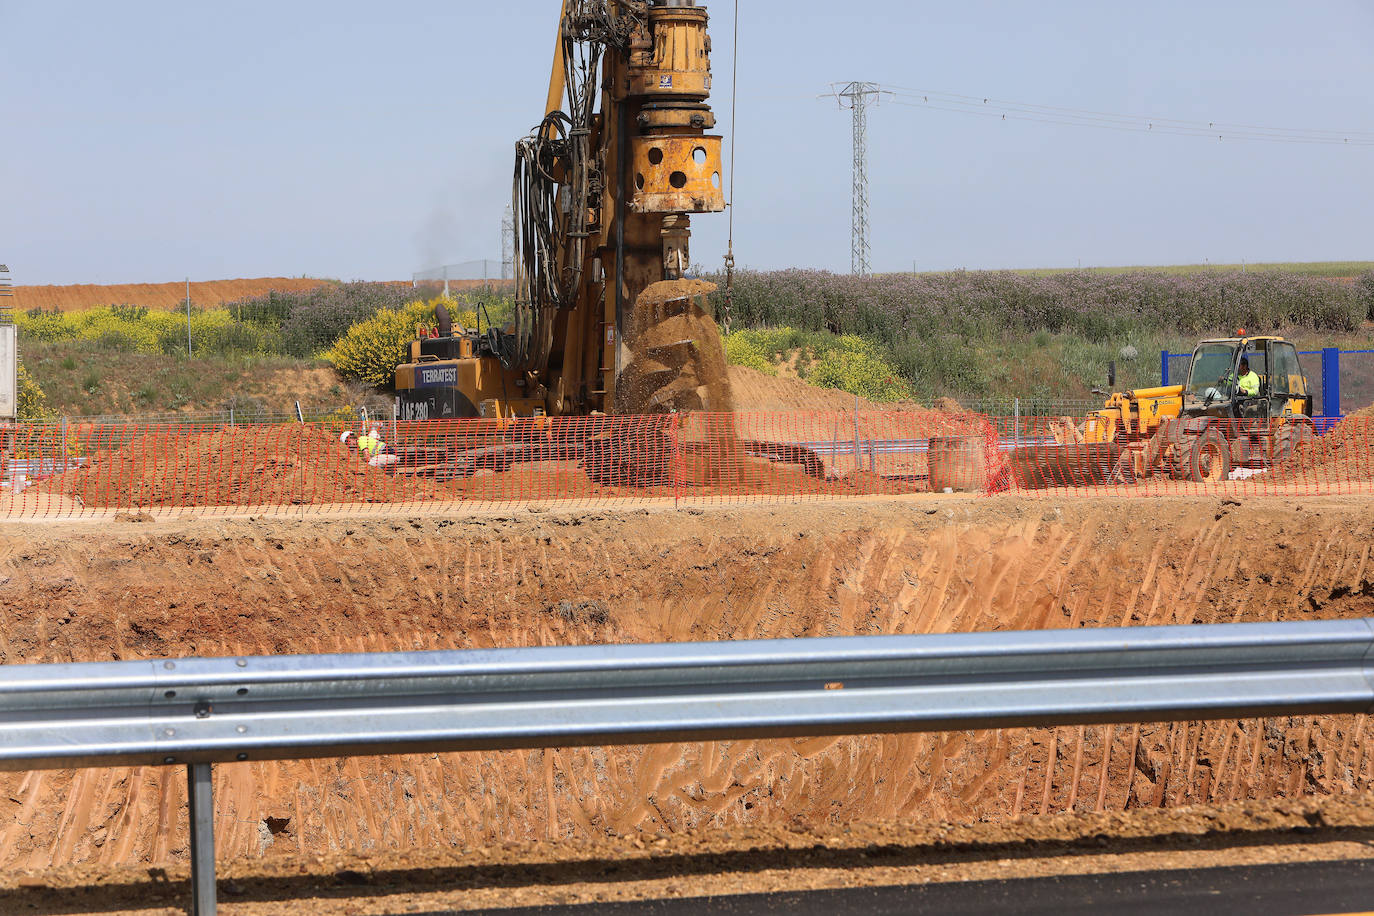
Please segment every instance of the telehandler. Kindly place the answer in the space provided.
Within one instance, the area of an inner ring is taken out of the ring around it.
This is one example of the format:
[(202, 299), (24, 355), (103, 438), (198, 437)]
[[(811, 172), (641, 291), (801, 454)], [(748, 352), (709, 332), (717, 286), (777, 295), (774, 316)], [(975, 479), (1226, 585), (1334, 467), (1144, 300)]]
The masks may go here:
[[(1067, 418), (1052, 427), (1057, 445), (1019, 448), (1011, 454), (1011, 469), (1018, 483), (1030, 487), (1097, 484), (1161, 475), (1197, 482), (1228, 480), (1234, 468), (1264, 469), (1299, 452), (1314, 440), (1313, 401), (1297, 350), (1292, 343), (1276, 336), (1247, 336), (1243, 330), (1235, 337), (1201, 341), (1193, 353), (1186, 384), (1112, 393), (1103, 409), (1091, 413), (1080, 426)], [(1259, 378), (1259, 392), (1253, 396), (1242, 393), (1237, 383), (1242, 359)]]

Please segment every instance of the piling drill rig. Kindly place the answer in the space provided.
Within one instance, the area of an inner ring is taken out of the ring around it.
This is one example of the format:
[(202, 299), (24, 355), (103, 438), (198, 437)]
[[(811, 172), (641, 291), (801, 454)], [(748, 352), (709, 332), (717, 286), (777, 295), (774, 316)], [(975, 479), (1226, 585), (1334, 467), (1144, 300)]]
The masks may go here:
[(720, 334), (703, 307), (712, 285), (684, 278), (689, 265), (690, 214), (724, 211), (721, 142), (709, 104), (711, 71), (707, 10), (690, 0), (564, 0), (544, 118), (517, 146), (513, 195), (515, 226), (515, 312), (511, 320), (485, 329), (456, 327), (441, 313), (436, 336), (413, 341), (410, 361), (396, 371), (399, 413), (403, 420), (480, 417), (511, 421), (563, 416), (730, 410)]

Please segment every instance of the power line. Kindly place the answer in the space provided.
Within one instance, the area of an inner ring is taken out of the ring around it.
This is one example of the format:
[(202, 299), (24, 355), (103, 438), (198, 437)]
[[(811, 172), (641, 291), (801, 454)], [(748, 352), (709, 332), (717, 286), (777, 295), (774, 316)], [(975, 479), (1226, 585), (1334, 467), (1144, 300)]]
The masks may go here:
[(1210, 120), (1206, 121), (1169, 119), (1156, 116), (1136, 115), (1125, 115), (1091, 109), (1041, 105), (995, 98), (933, 90), (914, 89), (909, 87), (889, 86), (884, 90), (895, 95), (901, 94), (937, 97), (972, 102), (1039, 109), (1056, 112), (1098, 116), (1108, 118), (1141, 121), (1167, 122), (1184, 125), (1244, 129), (1299, 134), (1316, 134), (1333, 135), (1342, 137), (1360, 135), (1374, 138), (1374, 131), (1313, 129), (1309, 128), (1280, 128)]
[(1036, 104), (967, 94), (899, 87), (875, 87), (878, 92), (889, 97), (890, 103), (907, 107), (993, 118), (1004, 121), (1020, 121), (1138, 133), (1154, 133), (1210, 139), (1315, 145), (1374, 146), (1374, 131), (1274, 127), (1219, 121), (1200, 121), (1140, 115), (1121, 114), (1095, 110)]

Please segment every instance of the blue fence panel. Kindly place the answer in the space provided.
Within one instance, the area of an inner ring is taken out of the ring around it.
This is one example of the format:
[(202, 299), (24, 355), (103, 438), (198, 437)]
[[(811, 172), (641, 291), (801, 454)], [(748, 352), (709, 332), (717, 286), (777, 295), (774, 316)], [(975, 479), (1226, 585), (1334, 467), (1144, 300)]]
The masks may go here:
[(1339, 416), (1343, 415), (1340, 391), (1340, 372), (1341, 354), (1338, 348), (1324, 348), (1321, 357), (1322, 397), (1321, 401), (1322, 413), (1328, 416)]
[(1340, 386), (1342, 413), (1347, 414), (1374, 405), (1374, 350), (1341, 351), (1338, 378)]
[(1176, 354), (1165, 351), (1161, 353), (1162, 385), (1181, 385), (1186, 383), (1191, 363), (1191, 354)]
[(1322, 351), (1300, 351), (1301, 362), (1307, 379), (1309, 392), (1313, 399), (1313, 410), (1315, 414), (1323, 416), (1328, 415), (1324, 398), (1325, 394), (1323, 375)]

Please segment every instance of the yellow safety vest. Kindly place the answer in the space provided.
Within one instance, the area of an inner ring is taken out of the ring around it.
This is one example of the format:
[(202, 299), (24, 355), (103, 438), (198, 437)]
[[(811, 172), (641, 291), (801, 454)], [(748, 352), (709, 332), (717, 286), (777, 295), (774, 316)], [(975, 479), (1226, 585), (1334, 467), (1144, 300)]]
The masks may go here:
[(1240, 376), (1238, 382), (1240, 392), (1244, 395), (1249, 396), (1256, 396), (1259, 394), (1260, 382), (1258, 375), (1252, 371)]
[(379, 438), (368, 435), (359, 438), (358, 445), (360, 452), (370, 455), (374, 455), (380, 450), (382, 443)]

